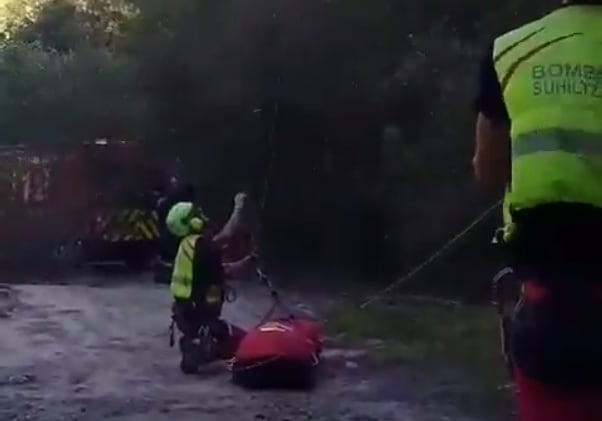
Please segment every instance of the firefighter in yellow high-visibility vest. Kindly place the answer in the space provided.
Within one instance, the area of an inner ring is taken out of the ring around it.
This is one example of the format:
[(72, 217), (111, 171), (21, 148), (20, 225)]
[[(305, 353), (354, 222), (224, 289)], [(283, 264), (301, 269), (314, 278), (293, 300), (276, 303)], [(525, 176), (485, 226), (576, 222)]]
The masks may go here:
[(512, 315), (509, 345), (513, 376), (518, 388), (517, 412), (519, 420), (602, 420), (602, 337), (597, 333), (602, 320), (602, 270), (598, 245), (602, 234), (602, 0), (565, 0), (562, 5), (543, 17), (499, 36), (488, 45), (481, 62), (478, 93), (475, 103), (477, 114), (474, 165), (476, 179), (500, 191), (507, 186), (505, 205), (508, 231), (502, 238), (516, 278), (520, 285), (520, 301)]
[(199, 340), (198, 335), (202, 326), (219, 326), (221, 313), (224, 298), (225, 276), (219, 253), (214, 247), (211, 237), (202, 235), (206, 220), (200, 209), (196, 208), (192, 202), (181, 202), (175, 204), (168, 213), (166, 220), (167, 227), (174, 236), (180, 238), (180, 242), (174, 263), (170, 287), (170, 291), (173, 298), (173, 315), (175, 324), (183, 335), (180, 341), (180, 349), (182, 353), (181, 369), (186, 372), (194, 372), (199, 365), (186, 363), (188, 352)]

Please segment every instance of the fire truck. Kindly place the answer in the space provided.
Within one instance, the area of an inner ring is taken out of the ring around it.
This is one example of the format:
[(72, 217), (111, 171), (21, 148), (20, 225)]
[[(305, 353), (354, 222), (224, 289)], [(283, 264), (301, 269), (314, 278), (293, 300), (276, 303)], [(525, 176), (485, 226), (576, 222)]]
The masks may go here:
[(158, 195), (158, 187), (163, 175), (158, 167), (151, 164), (140, 143), (131, 141), (101, 139), (85, 142), (60, 153), (40, 152), (22, 145), (0, 147), (0, 222), (3, 234), (0, 261), (4, 265), (29, 267), (68, 258), (72, 264), (118, 264), (141, 268), (155, 257), (159, 234), (157, 216), (154, 209)]

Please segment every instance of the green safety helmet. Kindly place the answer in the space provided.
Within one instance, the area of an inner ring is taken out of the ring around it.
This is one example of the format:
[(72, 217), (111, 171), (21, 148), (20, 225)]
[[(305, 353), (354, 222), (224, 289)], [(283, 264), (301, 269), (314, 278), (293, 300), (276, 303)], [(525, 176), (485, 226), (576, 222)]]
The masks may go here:
[(203, 219), (195, 215), (195, 208), (193, 202), (178, 202), (168, 212), (165, 222), (168, 230), (174, 235), (178, 237), (184, 237), (188, 235), (192, 232), (200, 232), (204, 225)]

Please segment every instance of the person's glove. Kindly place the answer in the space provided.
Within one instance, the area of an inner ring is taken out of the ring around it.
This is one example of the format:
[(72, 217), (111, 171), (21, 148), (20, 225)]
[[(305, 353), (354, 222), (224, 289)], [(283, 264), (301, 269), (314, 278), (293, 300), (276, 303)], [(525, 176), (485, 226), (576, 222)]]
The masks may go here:
[(234, 207), (235, 211), (239, 211), (243, 208), (246, 201), (247, 196), (245, 192), (240, 192), (235, 195), (234, 200)]

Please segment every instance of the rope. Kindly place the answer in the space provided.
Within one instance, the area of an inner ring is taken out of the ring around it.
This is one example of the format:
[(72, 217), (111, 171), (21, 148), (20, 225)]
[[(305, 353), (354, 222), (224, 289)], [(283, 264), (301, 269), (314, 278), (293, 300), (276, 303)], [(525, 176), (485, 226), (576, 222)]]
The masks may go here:
[[(279, 298), (272, 285), (267, 275), (264, 273), (260, 259), (261, 254), (260, 249), (261, 238), (263, 233), (266, 206), (270, 191), (271, 181), (276, 154), (276, 146), (279, 139), (276, 135), (276, 130), (280, 105), (278, 100), (282, 78), (279, 62), (275, 82), (275, 87), (272, 91), (273, 99), (273, 106), (271, 123), (267, 133), (267, 161), (261, 187), (259, 192), (258, 213), (258, 218), (254, 235), (251, 236), (251, 253), (255, 260), (257, 276), (270, 290), (274, 302), (264, 320), (272, 315), (278, 305)], [(277, 19), (278, 15), (274, 13), (271, 18)]]
[[(270, 182), (274, 164), (277, 139), (276, 134), (276, 127), (279, 110), (279, 101), (275, 99), (273, 110), (272, 120), (268, 134), (267, 144), (269, 153), (261, 190), (261, 194), (259, 203), (260, 221), (260, 227), (263, 220), (263, 215), (266, 205), (269, 192), (271, 186)], [(280, 78), (278, 78), (277, 83), (278, 87), (280, 84)]]
[[(274, 86), (271, 91), (273, 101), (272, 120), (267, 135), (268, 159), (266, 165), (263, 181), (261, 188), (259, 202), (259, 219), (257, 228), (260, 234), (263, 227), (263, 223), (266, 205), (270, 190), (271, 182), (270, 184), (276, 153), (276, 147), (278, 139), (276, 135), (276, 129), (279, 112), (279, 97), (281, 89), (282, 77), (279, 57), (278, 60)], [(279, 27), (278, 14), (274, 11), (272, 18)], [(280, 49), (280, 43), (276, 48)]]
[(472, 222), (421, 263), (416, 266), (401, 278), (369, 297), (361, 304), (360, 309), (365, 309), (371, 304), (382, 299), (384, 295), (396, 289), (403, 284), (414, 278), (418, 274), (428, 267), (440, 257), (455, 244), (464, 237), (478, 225), (503, 203), (503, 199), (501, 199), (486, 209)]

